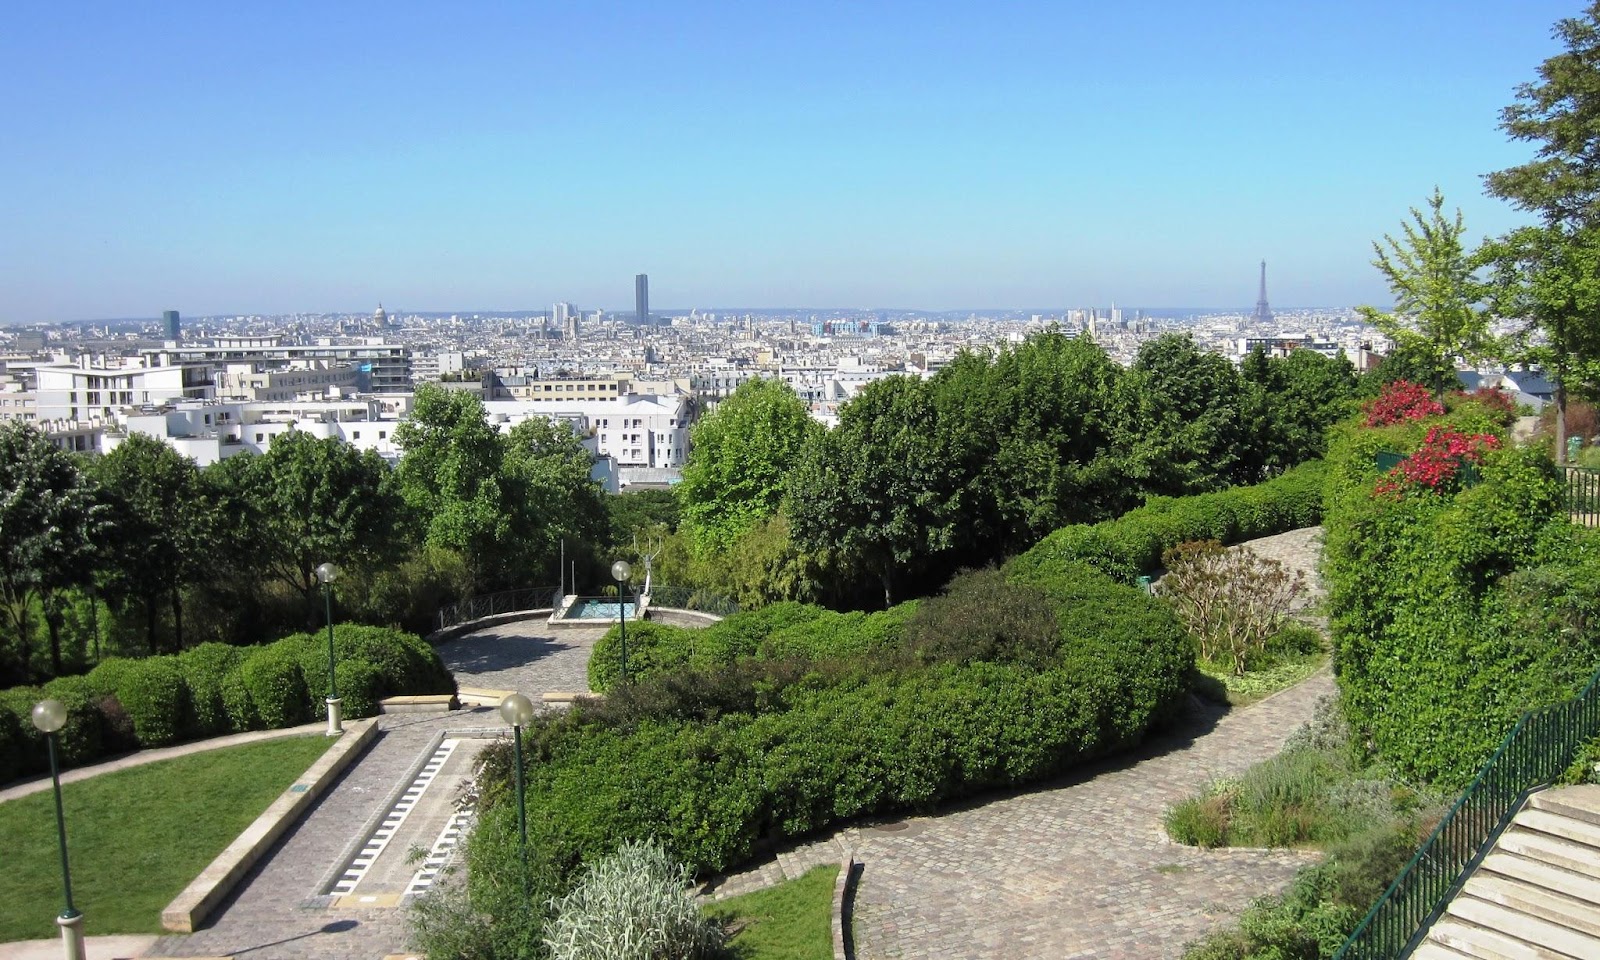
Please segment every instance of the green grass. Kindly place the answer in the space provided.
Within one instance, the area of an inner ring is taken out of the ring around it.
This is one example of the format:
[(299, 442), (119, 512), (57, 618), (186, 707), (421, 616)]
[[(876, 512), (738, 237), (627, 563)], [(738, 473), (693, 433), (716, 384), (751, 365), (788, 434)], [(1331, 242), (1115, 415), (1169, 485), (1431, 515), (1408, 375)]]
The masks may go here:
[(765, 889), (734, 897), (707, 907), (706, 913), (725, 922), (742, 921), (747, 925), (730, 940), (731, 953), (740, 960), (832, 960), (832, 897), (838, 866), (816, 867), (799, 878)]
[[(296, 736), (200, 753), (106, 774), (62, 786), (75, 905), (85, 916), (85, 934), (160, 933), (160, 911), (334, 742), (321, 736)], [(4, 864), (0, 877), (0, 942), (59, 936), (55, 920), (63, 904), (53, 796), (48, 790), (0, 804), (0, 849)]]

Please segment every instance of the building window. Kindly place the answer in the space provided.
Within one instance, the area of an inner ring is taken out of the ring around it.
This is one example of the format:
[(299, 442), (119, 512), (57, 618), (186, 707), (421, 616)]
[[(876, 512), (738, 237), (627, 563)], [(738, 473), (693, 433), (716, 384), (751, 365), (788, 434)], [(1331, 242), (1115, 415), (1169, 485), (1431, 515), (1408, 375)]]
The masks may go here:
[(359, 440), (360, 438), (360, 431), (353, 431), (352, 435), (352, 439)]

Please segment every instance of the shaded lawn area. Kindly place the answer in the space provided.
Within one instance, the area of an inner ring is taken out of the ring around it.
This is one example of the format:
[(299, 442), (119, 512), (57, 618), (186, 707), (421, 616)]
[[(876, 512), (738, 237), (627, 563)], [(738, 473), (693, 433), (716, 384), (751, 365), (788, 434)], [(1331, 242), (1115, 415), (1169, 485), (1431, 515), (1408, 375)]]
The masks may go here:
[[(314, 734), (284, 738), (203, 752), (93, 777), (62, 787), (75, 906), (85, 915), (85, 934), (161, 933), (160, 911), (336, 741)], [(0, 924), (0, 942), (60, 936), (55, 920), (63, 905), (53, 794), (47, 790), (0, 804)]]
[(833, 887), (838, 873), (837, 865), (814, 868), (800, 878), (722, 901), (704, 908), (706, 913), (727, 923), (743, 921), (744, 927), (730, 939), (731, 955), (739, 960), (833, 960), (831, 923)]

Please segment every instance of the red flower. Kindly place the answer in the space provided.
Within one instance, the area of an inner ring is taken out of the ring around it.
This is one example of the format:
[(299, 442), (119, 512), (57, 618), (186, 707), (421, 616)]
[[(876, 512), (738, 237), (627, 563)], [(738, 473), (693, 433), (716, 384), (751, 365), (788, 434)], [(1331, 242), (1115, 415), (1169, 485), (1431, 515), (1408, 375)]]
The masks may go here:
[(1426, 387), (1401, 380), (1385, 386), (1380, 396), (1365, 406), (1366, 425), (1370, 427), (1384, 426), (1418, 420), (1445, 413), (1444, 406), (1434, 399)]

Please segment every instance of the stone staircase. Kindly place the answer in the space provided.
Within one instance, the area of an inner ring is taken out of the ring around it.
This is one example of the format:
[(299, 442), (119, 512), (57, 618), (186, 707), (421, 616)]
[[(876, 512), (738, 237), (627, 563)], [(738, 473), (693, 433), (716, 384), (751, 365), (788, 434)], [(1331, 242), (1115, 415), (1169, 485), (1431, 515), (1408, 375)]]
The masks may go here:
[(1429, 931), (1426, 941), (1411, 955), (1414, 960), (1600, 960), (1600, 785), (1550, 789), (1533, 795)]

